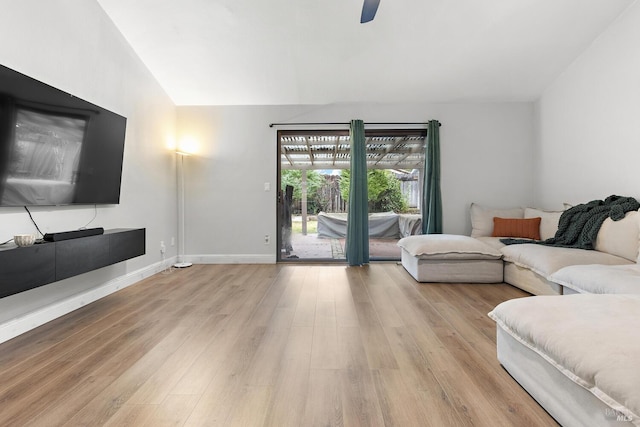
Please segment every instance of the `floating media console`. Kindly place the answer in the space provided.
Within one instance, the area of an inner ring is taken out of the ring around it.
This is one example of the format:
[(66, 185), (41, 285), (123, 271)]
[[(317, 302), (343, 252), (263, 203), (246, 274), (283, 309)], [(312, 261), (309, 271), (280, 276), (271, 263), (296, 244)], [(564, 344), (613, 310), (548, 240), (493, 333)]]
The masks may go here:
[(0, 298), (28, 290), (94, 270), (145, 254), (145, 228), (140, 229), (119, 229), (105, 230), (103, 234), (51, 242), (46, 242), (27, 247), (19, 247), (0, 250)]

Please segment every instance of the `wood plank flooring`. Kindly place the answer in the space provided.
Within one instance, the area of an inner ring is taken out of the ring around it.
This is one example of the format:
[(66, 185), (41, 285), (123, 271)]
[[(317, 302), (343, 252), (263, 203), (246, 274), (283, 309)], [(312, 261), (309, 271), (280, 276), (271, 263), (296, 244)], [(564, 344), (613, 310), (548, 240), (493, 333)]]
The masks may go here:
[(340, 265), (200, 265), (152, 277), (0, 345), (0, 426), (477, 426), (546, 426), (558, 424), (498, 365), (495, 352), (495, 325), (485, 314), (500, 302), (529, 295), (507, 285), (418, 284), (395, 262), (350, 268)]

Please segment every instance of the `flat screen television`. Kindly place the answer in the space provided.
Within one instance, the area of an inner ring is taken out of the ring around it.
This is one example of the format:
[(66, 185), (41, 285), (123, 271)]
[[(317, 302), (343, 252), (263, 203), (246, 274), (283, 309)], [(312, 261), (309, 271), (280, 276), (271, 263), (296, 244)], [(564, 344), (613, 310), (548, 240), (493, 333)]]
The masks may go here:
[(126, 118), (15, 71), (0, 65), (0, 206), (47, 206), (85, 204), (119, 204), (126, 124)]

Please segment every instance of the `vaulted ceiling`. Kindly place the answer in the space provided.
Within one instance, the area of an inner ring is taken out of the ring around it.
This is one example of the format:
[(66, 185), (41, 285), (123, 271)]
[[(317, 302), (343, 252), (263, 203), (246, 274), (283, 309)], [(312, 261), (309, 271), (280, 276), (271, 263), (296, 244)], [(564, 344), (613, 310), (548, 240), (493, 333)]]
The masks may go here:
[(322, 104), (356, 102), (388, 103), (431, 102), (527, 101), (537, 99), (545, 88), (601, 34), (634, 0), (382, 0), (374, 22), (359, 24), (362, 0), (97, 0), (165, 90), (177, 105), (251, 105)]

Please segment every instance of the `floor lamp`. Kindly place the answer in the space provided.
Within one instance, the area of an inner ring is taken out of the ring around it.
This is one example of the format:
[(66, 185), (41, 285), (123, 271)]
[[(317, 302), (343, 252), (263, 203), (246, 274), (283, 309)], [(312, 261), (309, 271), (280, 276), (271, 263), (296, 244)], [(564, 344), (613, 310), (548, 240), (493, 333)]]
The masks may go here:
[(173, 266), (177, 268), (184, 268), (192, 266), (192, 263), (184, 261), (185, 241), (185, 199), (184, 176), (184, 158), (190, 155), (189, 152), (177, 150), (176, 153), (178, 157), (178, 161), (176, 167), (177, 171), (178, 189), (178, 261)]

